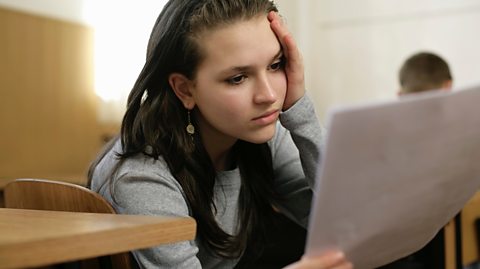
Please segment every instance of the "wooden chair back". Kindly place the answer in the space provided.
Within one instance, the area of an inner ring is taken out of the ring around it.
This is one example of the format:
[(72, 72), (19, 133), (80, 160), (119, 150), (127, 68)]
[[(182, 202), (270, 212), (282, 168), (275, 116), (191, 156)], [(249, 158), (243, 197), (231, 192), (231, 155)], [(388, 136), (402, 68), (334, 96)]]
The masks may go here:
[(462, 263), (463, 267), (470, 267), (479, 268), (480, 260), (480, 237), (479, 230), (477, 230), (477, 220), (480, 219), (480, 190), (470, 199), (464, 207), (461, 212), (461, 233), (462, 255)]
[(445, 269), (470, 268), (478, 268), (480, 261), (480, 191), (478, 191), (466, 204), (453, 220), (449, 222), (445, 228)]
[[(117, 214), (112, 206), (99, 194), (79, 185), (72, 184), (64, 182), (41, 179), (17, 179), (7, 184), (4, 190), (5, 207), (10, 208), (44, 210), (77, 212), (96, 213), (106, 213)], [(102, 257), (80, 262), (80, 268), (110, 268), (129, 269), (136, 268), (130, 253), (121, 253), (107, 257), (108, 262), (105, 262), (106, 258)]]

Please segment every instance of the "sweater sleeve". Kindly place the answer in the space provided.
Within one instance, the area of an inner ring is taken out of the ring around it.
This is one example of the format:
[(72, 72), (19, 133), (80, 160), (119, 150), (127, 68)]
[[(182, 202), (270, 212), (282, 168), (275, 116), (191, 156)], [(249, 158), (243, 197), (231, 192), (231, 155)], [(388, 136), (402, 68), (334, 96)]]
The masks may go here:
[[(113, 193), (115, 200), (113, 204), (118, 213), (123, 214), (135, 214), (161, 216), (167, 216), (184, 217), (191, 216), (189, 207), (186, 202), (181, 186), (169, 175), (154, 173), (148, 169), (142, 169), (146, 162), (137, 160), (133, 162), (127, 162), (126, 167), (122, 167), (117, 180), (114, 186)], [(202, 267), (197, 256), (199, 249), (195, 241), (184, 241), (176, 243), (168, 244), (150, 248), (138, 250), (133, 252), (135, 257), (142, 268), (200, 268)], [(130, 169), (132, 165), (136, 169)]]
[(308, 220), (315, 181), (315, 176), (320, 156), (320, 150), (323, 133), (322, 128), (316, 116), (313, 104), (308, 96), (304, 96), (293, 106), (288, 110), (282, 113), (280, 117), (280, 123), (277, 127), (277, 131), (271, 145), (272, 149), (272, 156), (276, 191), (281, 197), (276, 206), (284, 214), (304, 227), (308, 226)]

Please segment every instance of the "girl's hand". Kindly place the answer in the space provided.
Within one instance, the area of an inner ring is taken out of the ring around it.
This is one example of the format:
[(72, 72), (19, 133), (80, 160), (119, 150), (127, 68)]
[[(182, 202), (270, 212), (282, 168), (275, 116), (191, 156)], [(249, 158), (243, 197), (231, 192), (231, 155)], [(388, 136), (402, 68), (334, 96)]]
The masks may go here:
[(283, 107), (283, 111), (288, 109), (305, 94), (304, 69), (302, 57), (293, 38), (284, 24), (282, 20), (276, 12), (272, 11), (266, 16), (270, 22), (270, 25), (273, 31), (276, 35), (282, 47), (286, 62), (285, 69), (287, 80), (287, 91)]
[(301, 260), (286, 267), (283, 269), (353, 269), (353, 265), (347, 261), (343, 253), (341, 252), (329, 252), (322, 255), (318, 256), (309, 257), (303, 256)]

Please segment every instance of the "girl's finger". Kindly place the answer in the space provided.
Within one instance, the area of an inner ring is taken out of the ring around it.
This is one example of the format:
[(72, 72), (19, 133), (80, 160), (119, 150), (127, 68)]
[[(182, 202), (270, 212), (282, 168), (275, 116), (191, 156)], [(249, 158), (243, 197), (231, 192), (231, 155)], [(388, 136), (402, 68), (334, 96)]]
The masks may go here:
[(308, 257), (304, 257), (299, 261), (285, 268), (286, 269), (352, 269), (353, 267), (351, 263), (347, 261), (345, 255), (341, 252), (331, 252), (318, 256)]
[(268, 14), (268, 18), (272, 29), (276, 35), (285, 52), (283, 53), (288, 53), (289, 49), (287, 46), (291, 44), (293, 40), (290, 36), (291, 41), (287, 41), (287, 40), (290, 35), (289, 31), (288, 30), (285, 26), (282, 20), (277, 13), (272, 11)]
[(275, 34), (276, 34), (283, 49), (285, 56), (288, 60), (290, 65), (293, 66), (301, 65), (302, 63), (301, 56), (298, 48), (292, 36), (284, 24), (282, 19), (280, 18), (278, 14), (272, 11), (267, 15), (271, 23), (271, 27)]

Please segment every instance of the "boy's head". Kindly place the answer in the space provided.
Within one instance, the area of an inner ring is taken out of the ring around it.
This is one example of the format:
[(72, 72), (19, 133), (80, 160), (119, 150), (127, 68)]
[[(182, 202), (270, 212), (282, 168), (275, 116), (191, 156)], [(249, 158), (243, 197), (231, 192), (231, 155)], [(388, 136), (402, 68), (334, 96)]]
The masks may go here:
[(437, 55), (427, 52), (422, 52), (413, 55), (405, 61), (399, 72), (399, 80), (401, 88), (398, 95), (400, 95), (437, 89), (450, 90), (452, 83), (452, 77), (447, 62)]

